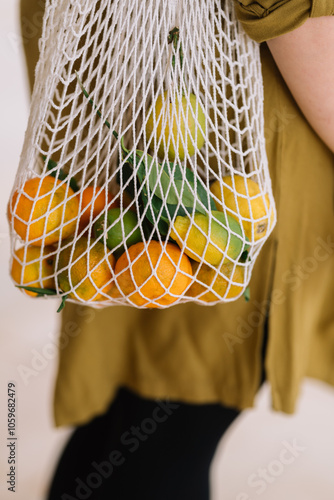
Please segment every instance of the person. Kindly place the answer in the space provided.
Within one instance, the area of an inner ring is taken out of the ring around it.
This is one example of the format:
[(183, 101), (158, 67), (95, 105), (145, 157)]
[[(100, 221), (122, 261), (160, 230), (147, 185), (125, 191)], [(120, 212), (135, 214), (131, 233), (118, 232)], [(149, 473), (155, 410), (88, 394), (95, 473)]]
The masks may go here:
[[(318, 0), (259, 0), (252, 2), (240, 0), (235, 2), (236, 13), (246, 32), (261, 45), (266, 145), (278, 219), (275, 229), (264, 246), (256, 263), (251, 281), (251, 299), (205, 308), (188, 303), (163, 310), (140, 310), (135, 308), (117, 307), (95, 310), (69, 303), (64, 310), (59, 345), (59, 364), (55, 390), (54, 413), (57, 426), (71, 425), (76, 427), (59, 461), (48, 495), (48, 500), (89, 498), (94, 500), (140, 498), (147, 500), (188, 499), (207, 500), (210, 494), (209, 467), (219, 439), (243, 409), (253, 406), (256, 393), (265, 376), (271, 386), (272, 409), (290, 414), (295, 411), (301, 384), (306, 375), (334, 385), (334, 375), (331, 366), (334, 350), (334, 314), (332, 306), (334, 287), (334, 222), (333, 205), (334, 183), (334, 94), (333, 90), (334, 2)], [(23, 38), (26, 27), (44, 7), (38, 0), (21, 0), (21, 19)], [(38, 54), (37, 36), (26, 36), (25, 46), (31, 85)]]

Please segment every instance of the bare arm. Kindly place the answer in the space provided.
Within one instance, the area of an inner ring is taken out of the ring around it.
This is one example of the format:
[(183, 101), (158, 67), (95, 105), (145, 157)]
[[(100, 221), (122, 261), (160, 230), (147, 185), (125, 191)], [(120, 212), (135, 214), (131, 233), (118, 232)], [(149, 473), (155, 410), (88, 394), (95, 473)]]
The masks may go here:
[(291, 32), (268, 41), (269, 48), (284, 79), (300, 108), (310, 124), (330, 149), (334, 153), (334, 16), (308, 19), (302, 26)]

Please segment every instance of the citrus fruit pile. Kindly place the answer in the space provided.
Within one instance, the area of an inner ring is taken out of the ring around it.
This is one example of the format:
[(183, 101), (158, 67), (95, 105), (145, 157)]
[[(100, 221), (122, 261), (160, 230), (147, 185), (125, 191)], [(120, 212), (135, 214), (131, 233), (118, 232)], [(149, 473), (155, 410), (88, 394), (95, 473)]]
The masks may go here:
[[(269, 197), (263, 195), (258, 184), (252, 179), (240, 175), (226, 176), (207, 185), (196, 170), (187, 164), (187, 159), (199, 153), (206, 140), (206, 117), (199, 97), (190, 92), (186, 94), (174, 89), (164, 92), (152, 103), (145, 122), (145, 139), (154, 156), (145, 151), (128, 150), (120, 137), (120, 162), (122, 172), (118, 172), (119, 191), (115, 194), (109, 193), (108, 186), (88, 185), (79, 188), (75, 178), (69, 178), (52, 159), (47, 162), (48, 175), (30, 178), (12, 194), (8, 207), (8, 217), (13, 230), (25, 245), (14, 252), (11, 273), (13, 280), (27, 293), (32, 296), (63, 295), (62, 305), (66, 297), (85, 303), (97, 302), (114, 303), (116, 298), (139, 307), (167, 307), (185, 297), (208, 303), (237, 298), (245, 289), (245, 264), (250, 246), (257, 243), (269, 233), (273, 223), (273, 213), (269, 215)], [(171, 30), (171, 40), (177, 48), (177, 31)], [(84, 96), (90, 98), (79, 80)], [(88, 100), (96, 111), (95, 104)]]
[[(62, 180), (52, 175), (31, 178), (12, 194), (8, 208), (8, 216), (13, 229), (26, 245), (14, 251), (11, 273), (13, 280), (29, 295), (36, 296), (56, 294), (86, 303), (97, 301), (107, 302), (126, 297), (128, 302), (139, 307), (166, 307), (186, 296), (206, 303), (232, 299), (242, 294), (245, 288), (244, 262), (250, 243), (258, 242), (272, 225), (272, 216), (268, 218), (269, 198), (263, 197), (256, 182), (238, 175), (224, 177), (221, 182), (217, 180), (210, 185), (210, 194), (199, 177), (187, 168), (175, 163), (161, 164), (140, 150), (133, 153), (126, 149), (121, 138), (122, 149), (129, 180), (136, 167), (138, 181), (142, 188), (140, 197), (133, 200), (133, 186), (113, 196), (105, 187), (87, 186), (75, 192), (67, 178)], [(159, 149), (158, 154), (165, 155), (165, 150)], [(174, 156), (175, 149), (167, 155)]]
[[(50, 175), (28, 179), (19, 189), (15, 190), (8, 204), (8, 218), (12, 228), (26, 245), (14, 251), (11, 269), (12, 280), (30, 296), (58, 295), (56, 281), (60, 292), (69, 297), (85, 301), (103, 300), (112, 283), (115, 258), (110, 252), (106, 253), (104, 245), (98, 242), (89, 241), (86, 235), (92, 220), (96, 219), (102, 211), (109, 207), (116, 207), (117, 203), (112, 195), (100, 187), (88, 186), (75, 193), (70, 184), (77, 186), (72, 178), (70, 183), (59, 179), (64, 176), (62, 171), (58, 169), (58, 176)], [(55, 162), (51, 161), (54, 167)]]
[[(203, 202), (208, 193), (198, 188), (191, 192), (171, 192), (175, 188), (176, 180), (186, 174), (188, 182), (194, 181), (193, 173), (182, 174), (182, 167), (178, 165), (174, 172), (174, 188), (170, 177), (166, 177), (168, 186), (160, 183), (159, 191), (153, 187), (149, 197), (161, 201), (165, 197), (167, 217), (151, 218), (154, 207), (149, 216), (143, 199), (138, 201), (139, 214), (132, 210), (136, 203), (125, 190), (122, 196), (123, 200), (120, 207), (120, 192), (115, 197), (103, 187), (89, 186), (75, 192), (66, 181), (61, 181), (50, 175), (29, 179), (13, 193), (8, 208), (8, 216), (13, 228), (26, 245), (14, 251), (11, 273), (13, 279), (28, 295), (35, 296), (59, 292), (80, 302), (105, 301), (126, 297), (129, 303), (142, 307), (167, 307), (185, 296), (205, 302), (233, 299), (241, 294), (245, 287), (244, 261), (250, 242), (259, 240), (273, 221), (264, 222), (270, 201), (262, 198), (255, 182), (237, 175), (223, 178), (223, 184), (216, 181), (210, 187), (213, 198), (203, 210), (197, 199)], [(147, 168), (148, 161), (137, 151), (132, 163), (141, 162), (139, 170)], [(148, 177), (154, 172), (154, 177), (164, 172), (162, 165), (151, 163)], [(146, 237), (148, 227), (158, 229), (157, 234)], [(235, 190), (223, 192), (220, 185), (234, 186)], [(174, 202), (178, 195), (182, 199), (178, 207)], [(248, 190), (253, 196), (250, 201), (245, 195)], [(236, 220), (235, 213), (241, 215), (241, 224)], [(147, 178), (146, 170), (143, 179)]]

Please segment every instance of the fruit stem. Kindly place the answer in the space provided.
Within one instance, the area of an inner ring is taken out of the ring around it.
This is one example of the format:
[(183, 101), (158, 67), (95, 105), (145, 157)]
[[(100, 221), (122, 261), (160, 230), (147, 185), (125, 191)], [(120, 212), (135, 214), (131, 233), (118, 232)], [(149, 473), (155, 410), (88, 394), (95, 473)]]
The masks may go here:
[[(97, 115), (102, 119), (103, 119), (102, 114), (95, 104), (93, 100), (90, 97), (88, 93), (84, 87), (81, 81), (77, 72), (78, 71), (75, 71), (78, 82), (82, 91), (84, 95), (88, 100), (91, 105), (96, 111)], [(105, 120), (104, 123), (110, 130), (111, 127), (109, 121)], [(112, 131), (113, 134), (116, 139), (118, 139), (118, 135), (116, 131)]]
[(244, 298), (246, 302), (249, 302), (250, 298), (250, 288), (251, 287), (247, 286), (243, 294)]
[[(78, 71), (75, 71), (78, 82), (82, 91), (84, 95), (88, 100), (91, 105), (96, 111), (97, 115), (102, 119), (102, 114), (95, 104), (93, 100), (90, 97), (88, 93), (84, 87), (81, 81), (77, 72)], [(118, 133), (114, 130), (113, 129), (112, 133), (116, 139), (117, 140), (119, 136), (118, 137)], [(111, 127), (109, 121), (105, 120), (104, 123), (110, 130)]]
[[(68, 178), (68, 174), (65, 173), (62, 168), (58, 168), (57, 163), (57, 162), (51, 159), (49, 159), (47, 165), (47, 169), (54, 178), (58, 178), (60, 180), (64, 180)], [(75, 192), (79, 191), (79, 188), (75, 178), (71, 177), (69, 181), (69, 184), (73, 191)], [(46, 160), (46, 156), (42, 154), (42, 158), (45, 163)]]

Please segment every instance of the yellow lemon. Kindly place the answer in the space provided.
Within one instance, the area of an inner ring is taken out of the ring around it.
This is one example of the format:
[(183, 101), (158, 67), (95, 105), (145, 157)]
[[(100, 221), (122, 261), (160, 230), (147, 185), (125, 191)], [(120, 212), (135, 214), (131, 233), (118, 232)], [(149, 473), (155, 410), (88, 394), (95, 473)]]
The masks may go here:
[[(27, 286), (38, 288), (48, 288), (55, 289), (54, 272), (54, 264), (55, 252), (52, 247), (44, 247), (43, 252), (41, 247), (32, 246), (28, 246), (26, 250), (22, 247), (16, 250), (11, 269), (11, 275), (13, 279), (18, 285)], [(29, 290), (24, 290), (25, 293), (34, 297), (38, 294)]]
[(146, 127), (146, 133), (148, 141), (154, 133), (150, 146), (152, 150), (154, 147), (154, 136), (158, 147), (157, 154), (162, 159), (167, 154), (170, 161), (174, 161), (176, 155), (182, 162), (187, 154), (191, 156), (204, 145), (205, 140), (204, 136), (205, 132), (205, 115), (202, 107), (199, 101), (194, 94), (190, 94), (189, 98), (183, 95), (181, 100), (176, 101), (174, 111), (172, 102), (169, 102), (167, 91), (156, 99), (154, 109), (147, 120)]
[(192, 262), (192, 267), (194, 278), (196, 281), (192, 284), (187, 293), (190, 296), (206, 302), (217, 302), (220, 298), (227, 299), (231, 299), (236, 297), (244, 290), (244, 270), (243, 266), (239, 265), (234, 266), (232, 262), (227, 262), (220, 267), (219, 272), (212, 268), (203, 264), (201, 265), (196, 262)]
[(213, 182), (210, 187), (211, 192), (219, 199), (221, 203), (214, 199), (218, 210), (223, 211), (223, 205), (232, 216), (237, 217), (239, 212), (242, 218), (242, 224), (245, 234), (250, 241), (257, 241), (266, 236), (272, 226), (274, 218), (274, 213), (272, 209), (269, 218), (269, 209), (270, 205), (269, 198), (267, 194), (263, 197), (259, 185), (251, 179), (238, 175), (234, 175), (234, 187), (232, 176), (227, 176), (223, 177), (223, 191), (222, 193), (219, 180)]
[[(78, 298), (84, 301), (91, 301), (104, 300), (107, 298), (102, 294), (107, 294), (111, 288), (113, 276), (112, 269), (114, 268), (115, 260), (114, 255), (105, 252), (105, 245), (90, 238), (90, 242), (86, 237), (81, 237), (70, 246), (65, 247), (60, 253), (57, 266), (57, 275), (59, 286), (63, 292), (69, 292), (70, 297), (76, 299)], [(74, 247), (72, 255), (72, 246)]]
[[(195, 213), (193, 220), (188, 216), (177, 216), (171, 230), (171, 236), (190, 258), (198, 262), (205, 262), (215, 266), (219, 265), (223, 258), (225, 253), (230, 258), (235, 260), (240, 257), (245, 246), (242, 237), (242, 231), (240, 225), (233, 217), (227, 216), (227, 221), (224, 214), (218, 211), (212, 211), (212, 216), (211, 221), (208, 214)], [(228, 228), (237, 234), (229, 234)]]

